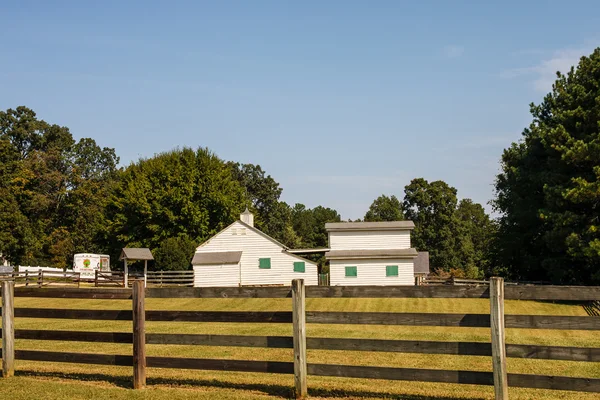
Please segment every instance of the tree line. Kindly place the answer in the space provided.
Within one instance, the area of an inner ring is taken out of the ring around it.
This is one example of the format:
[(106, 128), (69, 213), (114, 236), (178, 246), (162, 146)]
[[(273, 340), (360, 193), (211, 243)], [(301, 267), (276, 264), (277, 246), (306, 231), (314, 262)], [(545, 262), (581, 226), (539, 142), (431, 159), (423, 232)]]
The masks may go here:
[[(71, 266), (73, 252), (109, 253), (114, 265), (122, 247), (151, 247), (160, 269), (187, 269), (195, 247), (234, 221), (247, 206), (254, 213), (256, 227), (293, 249), (328, 246), (325, 223), (342, 221), (337, 210), (321, 206), (309, 208), (302, 204), (290, 205), (280, 199), (283, 188), (259, 166), (223, 160), (206, 148), (173, 150), (120, 167), (116, 150), (100, 146), (91, 138), (75, 140), (67, 127), (51, 124), (37, 118), (33, 110), (22, 106), (0, 112), (0, 254), (12, 264)], [(430, 252), (431, 267), (456, 275), (475, 278), (497, 274), (513, 279), (575, 284), (600, 284), (600, 52), (599, 48), (565, 74), (558, 74), (552, 90), (539, 105), (531, 104), (532, 123), (524, 130), (520, 141), (510, 144), (500, 158), (501, 173), (495, 179), (496, 196), (491, 203), (499, 217), (491, 218), (482, 206), (469, 199), (459, 199), (457, 190), (445, 182), (416, 178), (406, 185), (401, 199), (393, 195), (382, 195), (373, 201), (362, 221), (387, 221), (407, 219), (414, 220), (413, 247)], [(315, 256), (315, 260), (324, 265), (323, 256)]]

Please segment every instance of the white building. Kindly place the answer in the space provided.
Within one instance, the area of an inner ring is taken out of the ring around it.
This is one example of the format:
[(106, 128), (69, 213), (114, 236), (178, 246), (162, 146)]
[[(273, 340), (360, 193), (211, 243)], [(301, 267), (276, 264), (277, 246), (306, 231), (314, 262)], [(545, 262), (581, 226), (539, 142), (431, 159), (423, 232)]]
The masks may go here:
[(410, 221), (394, 221), (392, 222), (353, 222), (327, 223), (326, 228), (329, 235), (330, 250), (325, 254), (330, 264), (330, 285), (415, 285), (414, 259), (417, 255), (417, 251), (411, 247), (410, 233), (414, 228), (414, 223)]
[(306, 285), (317, 285), (318, 280), (317, 264), (287, 252), (287, 247), (254, 227), (253, 220), (253, 214), (247, 210), (241, 215), (239, 220), (230, 225), (198, 247), (192, 261), (195, 287), (222, 286), (237, 286), (290, 285), (292, 280), (298, 278), (304, 279)]

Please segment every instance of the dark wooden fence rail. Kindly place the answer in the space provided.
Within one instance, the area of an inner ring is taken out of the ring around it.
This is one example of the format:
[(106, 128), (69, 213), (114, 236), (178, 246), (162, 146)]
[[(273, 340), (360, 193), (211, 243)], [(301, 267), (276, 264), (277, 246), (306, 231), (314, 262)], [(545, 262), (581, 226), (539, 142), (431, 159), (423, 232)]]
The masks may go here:
[(36, 287), (40, 288), (47, 286), (66, 286), (64, 285), (74, 286), (78, 288), (81, 280), (79, 272), (59, 272), (38, 270), (40, 271), (26, 271), (20, 272), (0, 273), (0, 281), (13, 281), (15, 286)]
[(190, 287), (193, 286), (194, 280), (194, 271), (148, 271), (147, 276), (147, 285), (154, 285), (159, 287), (168, 286)]
[[(326, 312), (306, 312), (303, 308), (304, 298), (350, 297), (367, 298), (489, 298), (489, 288), (480, 286), (350, 287), (305, 287), (297, 283), (294, 287), (240, 288), (143, 288), (143, 282), (137, 281), (133, 289), (18, 288), (13, 291), (16, 297), (89, 298), (104, 299), (135, 299), (130, 310), (93, 310), (12, 308), (11, 282), (2, 282), (3, 306), (3, 348), (14, 354), (14, 358), (24, 360), (134, 366), (134, 387), (143, 387), (145, 383), (144, 367), (218, 370), (294, 374), (297, 395), (302, 398), (306, 392), (306, 374), (311, 375), (494, 385), (496, 376), (496, 398), (507, 398), (507, 389), (502, 381), (508, 382), (508, 386), (595, 392), (600, 392), (600, 379), (506, 373), (494, 363), (494, 372), (438, 370), (306, 363), (306, 349), (350, 351), (371, 351), (484, 356), (493, 356), (493, 342), (505, 351), (496, 354), (500, 363), (503, 357), (600, 362), (600, 349), (572, 347), (508, 344), (498, 335), (492, 335), (492, 343), (330, 338), (302, 337), (303, 323), (432, 326), (491, 327), (489, 314), (380, 313)], [(19, 330), (6, 334), (5, 323), (11, 330), (13, 317), (112, 320), (132, 320), (139, 327), (140, 321), (169, 321), (295, 323), (294, 336), (256, 336), (177, 334), (146, 334), (127, 332), (102, 332)], [(294, 312), (144, 311), (133, 318), (136, 303), (139, 310), (144, 298), (291, 298)], [(294, 349), (294, 362), (201, 359), (162, 357), (139, 357), (146, 344), (162, 344), (253, 347)], [(123, 343), (138, 343), (134, 355), (111, 355), (22, 350), (12, 351), (15, 339)], [(503, 304), (503, 299), (592, 301), (600, 298), (600, 287), (562, 287), (554, 286), (536, 287), (506, 286), (498, 304)], [(502, 321), (507, 328), (600, 330), (600, 317), (505, 315)], [(3, 360), (3, 368), (9, 376), (12, 361), (10, 353)], [(5, 313), (6, 303), (11, 310)]]

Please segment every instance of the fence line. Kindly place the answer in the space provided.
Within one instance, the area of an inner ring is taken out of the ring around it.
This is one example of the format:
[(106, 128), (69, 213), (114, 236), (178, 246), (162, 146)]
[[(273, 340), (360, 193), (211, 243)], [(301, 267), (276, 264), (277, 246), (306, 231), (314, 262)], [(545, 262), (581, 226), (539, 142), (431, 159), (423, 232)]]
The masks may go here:
[[(37, 361), (70, 362), (105, 365), (124, 365), (134, 367), (134, 388), (145, 386), (145, 368), (180, 368), (294, 374), (297, 398), (306, 396), (306, 375), (312, 375), (494, 385), (497, 399), (506, 399), (508, 386), (592, 392), (600, 392), (600, 379), (506, 373), (506, 358), (531, 358), (596, 362), (600, 361), (600, 349), (570, 347), (505, 344), (502, 328), (567, 329), (600, 329), (600, 317), (505, 315), (503, 309), (504, 299), (540, 299), (589, 301), (600, 298), (600, 287), (528, 287), (504, 286), (501, 279), (492, 279), (492, 289), (480, 286), (356, 287), (304, 287), (302, 280), (293, 280), (293, 287), (245, 288), (143, 288), (143, 281), (135, 281), (132, 289), (39, 288), (23, 287), (14, 289), (14, 297), (132, 299), (132, 308), (128, 310), (100, 310), (12, 308), (12, 282), (2, 282), (3, 309), (3, 369), (9, 372), (10, 366), (4, 367), (4, 360), (18, 359)], [(490, 298), (491, 314), (377, 313), (343, 312), (307, 312), (304, 308), (304, 298), (327, 297)], [(347, 365), (310, 364), (306, 357), (306, 349), (395, 352), (492, 356), (493, 372), (439, 370)], [(451, 342), (305, 337), (305, 323), (381, 324), (388, 325), (488, 327), (492, 329), (492, 343)], [(293, 312), (144, 311), (144, 298), (291, 298)], [(200, 359), (145, 356), (145, 344), (261, 347), (294, 349), (293, 362)], [(143, 333), (145, 321), (255, 322), (270, 323), (293, 323), (293, 336), (255, 336)], [(133, 320), (134, 330), (130, 332), (104, 332), (12, 330), (13, 317), (112, 320)], [(15, 338), (20, 339), (126, 343), (134, 343), (133, 355), (106, 355), (10, 349)]]
[(40, 288), (55, 285), (61, 286), (68, 285), (74, 285), (79, 287), (81, 279), (79, 272), (59, 272), (39, 270), (37, 271), (27, 271), (4, 273), (0, 274), (0, 281), (14, 281), (16, 286), (22, 285), (28, 287), (28, 286)]

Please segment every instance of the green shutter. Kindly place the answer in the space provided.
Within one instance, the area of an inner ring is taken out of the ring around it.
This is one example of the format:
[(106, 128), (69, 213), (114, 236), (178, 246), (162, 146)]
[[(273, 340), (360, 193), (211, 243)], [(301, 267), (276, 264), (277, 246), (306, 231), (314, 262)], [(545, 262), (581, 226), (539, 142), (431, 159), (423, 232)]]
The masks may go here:
[(294, 262), (293, 265), (293, 271), (295, 272), (299, 272), (304, 273), (305, 271), (305, 262)]
[(259, 268), (262, 269), (270, 269), (271, 267), (271, 259), (269, 258), (260, 258), (259, 261)]
[(346, 267), (345, 268), (345, 276), (348, 277), (357, 277), (357, 267), (355, 266), (348, 266)]
[(389, 265), (391, 266), (386, 266), (386, 276), (392, 276), (397, 277), (398, 275), (398, 266), (396, 265)]

